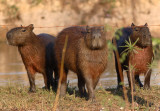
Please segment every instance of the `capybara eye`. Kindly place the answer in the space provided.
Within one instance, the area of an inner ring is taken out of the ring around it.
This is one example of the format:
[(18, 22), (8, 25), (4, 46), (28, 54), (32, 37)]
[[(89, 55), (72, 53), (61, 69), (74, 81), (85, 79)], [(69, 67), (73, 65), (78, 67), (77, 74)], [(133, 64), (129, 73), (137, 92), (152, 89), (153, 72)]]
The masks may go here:
[(22, 32), (25, 32), (27, 30), (23, 29), (22, 28)]

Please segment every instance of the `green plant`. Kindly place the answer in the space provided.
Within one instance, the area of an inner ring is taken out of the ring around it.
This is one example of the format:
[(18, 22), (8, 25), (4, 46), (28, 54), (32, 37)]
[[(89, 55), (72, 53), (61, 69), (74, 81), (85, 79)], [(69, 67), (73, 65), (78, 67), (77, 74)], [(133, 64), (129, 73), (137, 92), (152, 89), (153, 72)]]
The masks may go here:
[(126, 48), (121, 54), (125, 53), (125, 51), (127, 55), (132, 52), (135, 53), (137, 53), (137, 50), (141, 50), (139, 48), (135, 47), (136, 43), (138, 42), (139, 38), (132, 44), (131, 40), (130, 39), (129, 37), (129, 41), (125, 41), (126, 45), (124, 46), (119, 46), (121, 47), (125, 47)]

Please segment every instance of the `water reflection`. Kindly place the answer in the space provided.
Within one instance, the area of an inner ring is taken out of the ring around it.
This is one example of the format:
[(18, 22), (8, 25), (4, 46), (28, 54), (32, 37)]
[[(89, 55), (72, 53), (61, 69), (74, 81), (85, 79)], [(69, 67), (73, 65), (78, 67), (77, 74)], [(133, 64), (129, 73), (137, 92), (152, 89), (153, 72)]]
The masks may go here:
[[(0, 43), (0, 80), (0, 86), (4, 86), (11, 82), (12, 83), (16, 83), (25, 85), (29, 86), (28, 78), (26, 72), (25, 68), (23, 64), (19, 53), (17, 49), (17, 47), (11, 46), (9, 46), (5, 43)], [(114, 63), (113, 61), (109, 61), (108, 66), (108, 68), (104, 74), (103, 73), (99, 82), (98, 86), (102, 86), (106, 88), (111, 87), (116, 87), (117, 83), (117, 79), (116, 74), (114, 67)], [(160, 85), (160, 71), (158, 68), (160, 67), (160, 63), (158, 63), (157, 68), (154, 68), (153, 71), (151, 79), (151, 85)], [(77, 86), (77, 76), (73, 72), (69, 72), (68, 81), (69, 79), (69, 87), (70, 85), (72, 87)], [(42, 75), (37, 74), (36, 77), (36, 85), (39, 87), (43, 87), (44, 85), (44, 83)], [(128, 81), (125, 73), (125, 83), (128, 84)], [(144, 77), (142, 76), (140, 76), (140, 78), (142, 81), (143, 83)]]

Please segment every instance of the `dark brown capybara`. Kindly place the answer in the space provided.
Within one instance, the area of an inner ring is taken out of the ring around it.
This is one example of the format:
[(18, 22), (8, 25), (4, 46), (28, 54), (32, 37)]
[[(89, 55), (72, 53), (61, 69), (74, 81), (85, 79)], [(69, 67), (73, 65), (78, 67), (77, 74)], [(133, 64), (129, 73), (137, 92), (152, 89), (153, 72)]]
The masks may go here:
[(33, 24), (30, 25), (24, 28), (23, 26), (14, 28), (9, 31), (6, 36), (8, 41), (7, 41), (9, 45), (17, 46), (22, 58), (24, 64), (27, 71), (28, 76), (30, 84), (30, 88), (29, 90), (30, 92), (34, 92), (36, 91), (35, 82), (35, 75), (36, 73), (40, 73), (42, 74), (44, 78), (45, 88), (50, 89), (50, 87), (51, 85), (53, 89), (56, 89), (57, 82), (53, 79), (53, 70), (55, 74), (55, 78), (57, 78), (58, 79), (56, 75), (58, 75), (55, 69), (56, 69), (56, 65), (53, 63), (55, 63), (54, 44), (56, 38), (51, 35), (43, 33), (38, 35), (35, 35), (33, 31), (34, 27), (33, 28)]
[[(140, 73), (145, 75), (144, 86), (145, 90), (146, 89), (150, 88), (150, 78), (152, 70), (152, 69), (149, 68), (149, 64), (153, 63), (152, 62), (153, 56), (152, 41), (151, 34), (148, 27), (147, 23), (143, 26), (136, 26), (132, 23), (131, 27), (123, 28), (116, 31), (115, 36), (119, 36), (119, 39), (116, 40), (118, 52), (120, 56), (121, 57), (128, 47), (124, 47), (126, 44), (127, 46), (126, 41), (130, 42), (129, 41), (129, 37), (132, 44), (136, 42), (134, 51), (131, 52), (127, 54), (125, 59), (121, 64), (122, 68), (122, 72), (124, 70), (128, 71), (127, 72), (128, 79), (130, 88), (131, 86), (129, 70), (129, 62), (131, 65), (130, 67), (133, 67), (133, 69), (130, 69), (131, 72), (132, 70), (132, 77), (133, 85), (134, 91), (135, 89), (135, 83), (139, 83), (139, 86), (142, 87), (144, 87), (143, 86), (139, 78)], [(118, 88), (120, 88), (122, 87), (120, 83), (121, 83), (120, 74), (118, 68), (117, 60), (116, 59), (116, 54), (115, 56), (115, 65), (116, 67), (118, 84)], [(135, 41), (138, 40), (137, 42)], [(113, 39), (115, 39), (114, 37)]]
[(56, 59), (60, 70), (60, 63), (62, 55), (62, 51), (64, 46), (66, 36), (68, 36), (68, 41), (64, 62), (64, 69), (62, 81), (61, 80), (60, 96), (64, 96), (66, 93), (66, 83), (68, 70), (70, 70), (76, 73), (78, 77), (78, 85), (79, 91), (81, 96), (84, 96), (86, 92), (85, 89), (85, 83), (88, 90), (89, 95), (89, 99), (94, 100), (95, 98), (94, 90), (99, 80), (100, 76), (105, 69), (107, 65), (107, 46), (105, 34), (104, 27), (96, 26), (98, 27), (92, 27), (86, 26), (88, 27), (84, 27), (74, 26), (76, 27), (72, 27), (66, 28), (59, 33), (56, 40), (55, 49)]

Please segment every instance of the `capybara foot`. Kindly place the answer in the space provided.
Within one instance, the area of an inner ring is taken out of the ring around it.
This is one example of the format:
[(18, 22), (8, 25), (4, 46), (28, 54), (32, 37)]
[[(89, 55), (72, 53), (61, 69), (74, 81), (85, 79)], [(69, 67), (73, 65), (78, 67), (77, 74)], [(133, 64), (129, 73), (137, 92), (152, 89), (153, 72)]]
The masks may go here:
[(60, 97), (65, 97), (66, 93), (66, 91), (62, 90), (64, 91), (60, 91)]
[(95, 102), (96, 100), (95, 99), (95, 95), (93, 94), (91, 94), (89, 95), (89, 99), (91, 102)]
[(52, 87), (52, 91), (56, 92), (57, 91), (57, 87)]
[(80, 97), (83, 98), (83, 97), (87, 97), (87, 93), (86, 92), (84, 93), (80, 93)]
[(50, 89), (45, 86), (41, 88), (44, 90), (50, 91)]
[(62, 98), (66, 97), (65, 96), (65, 94), (61, 94), (61, 92), (59, 97)]
[(143, 86), (143, 84), (139, 84), (139, 87), (142, 88)]
[(89, 98), (89, 102), (90, 101), (93, 103), (97, 102), (96, 101), (95, 97), (91, 98)]
[(147, 90), (151, 89), (149, 85), (144, 85), (144, 89)]
[(52, 85), (52, 90), (56, 92), (58, 87), (58, 80), (57, 82), (56, 79)]
[(30, 88), (28, 92), (31, 93), (35, 93), (36, 91), (36, 89), (34, 88)]

